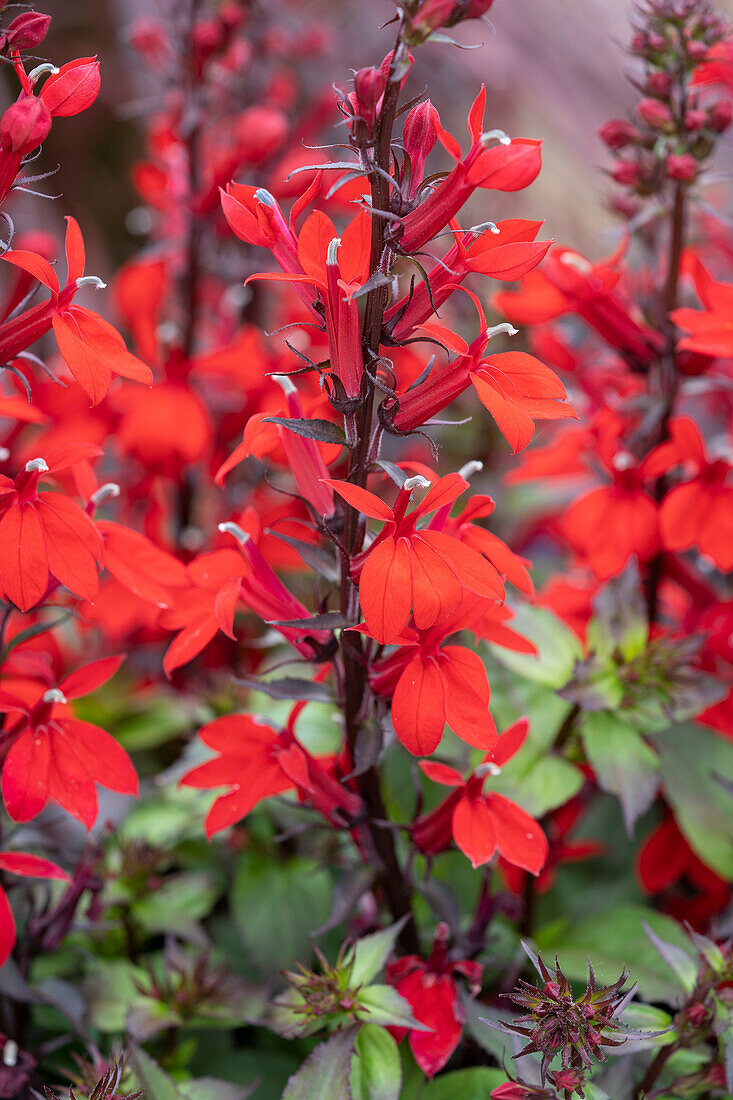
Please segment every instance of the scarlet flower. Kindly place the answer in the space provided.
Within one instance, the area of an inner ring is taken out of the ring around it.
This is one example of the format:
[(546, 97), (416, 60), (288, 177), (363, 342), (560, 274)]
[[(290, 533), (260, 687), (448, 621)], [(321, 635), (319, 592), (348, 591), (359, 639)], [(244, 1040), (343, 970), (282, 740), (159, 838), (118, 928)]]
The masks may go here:
[(293, 709), (286, 728), (279, 731), (247, 715), (237, 714), (222, 717), (204, 726), (198, 734), (204, 744), (219, 753), (217, 757), (188, 771), (180, 781), (182, 785), (202, 789), (227, 786), (231, 790), (216, 798), (205, 820), (207, 838), (241, 820), (263, 799), (294, 789), (334, 825), (341, 826), (358, 817), (362, 807), (360, 798), (340, 782), (323, 764), (304, 749), (293, 733), (295, 721), (305, 704), (299, 704)]
[[(487, 90), (483, 85), (469, 112), (468, 126), (473, 145), (464, 159), (457, 140), (444, 130), (437, 117), (432, 120), (440, 142), (456, 162), (456, 166), (419, 206), (403, 218), (398, 229), (391, 231), (402, 253), (417, 252), (451, 222), (477, 187), (506, 191), (515, 191), (527, 187), (538, 176), (541, 166), (541, 142), (525, 139), (511, 139), (499, 131), (483, 133), (483, 120)], [(499, 140), (499, 146), (489, 147), (492, 140)]]
[(646, 461), (647, 475), (665, 473), (677, 465), (695, 472), (691, 479), (673, 487), (664, 497), (659, 514), (661, 540), (664, 547), (672, 551), (680, 551), (695, 547), (714, 561), (722, 572), (733, 570), (733, 485), (726, 483), (733, 466), (724, 459), (709, 459), (701, 432), (693, 420), (680, 416), (670, 423), (670, 441), (659, 445)]
[(425, 528), (417, 529), (418, 520), (451, 503), (468, 488), (468, 482), (457, 474), (451, 474), (437, 481), (418, 506), (406, 515), (414, 487), (430, 485), (423, 478), (407, 479), (392, 509), (376, 495), (349, 482), (332, 480), (327, 483), (355, 509), (364, 515), (383, 522), (384, 526), (360, 563), (359, 589), (362, 612), (369, 632), (381, 645), (398, 641), (412, 611), (417, 630), (427, 630), (456, 612), (467, 590), (478, 596), (503, 600), (504, 589), (496, 570), (475, 551), (448, 535)]
[(55, 802), (89, 828), (94, 824), (98, 810), (96, 783), (123, 794), (137, 795), (138, 779), (127, 753), (108, 732), (95, 725), (75, 718), (67, 705), (68, 701), (89, 694), (108, 680), (118, 669), (124, 657), (112, 657), (96, 661), (73, 672), (55, 687), (45, 691), (31, 704), (19, 697), (0, 691), (0, 712), (18, 717), (0, 734), (0, 752), (5, 757), (2, 769), (2, 794), (8, 814), (15, 821), (29, 821), (42, 811), (49, 800)]
[(494, 774), (520, 750), (528, 731), (527, 719), (520, 719), (501, 734), (495, 749), (487, 754), (479, 767), (465, 779), (456, 769), (433, 761), (420, 761), (421, 770), (433, 781), (453, 788), (451, 794), (434, 810), (417, 818), (412, 825), (412, 839), (416, 846), (427, 854), (436, 854), (446, 849), (453, 840), (475, 868), (489, 862), (497, 851), (509, 863), (535, 875), (540, 873), (548, 854), (548, 842), (539, 824), (515, 803), (500, 794), (483, 790), (487, 776)]
[(103, 551), (101, 537), (89, 515), (82, 508), (63, 493), (39, 490), (39, 479), (43, 474), (54, 475), (82, 461), (99, 456), (102, 452), (91, 444), (67, 444), (27, 462), (24, 470), (13, 480), (0, 474), (0, 591), (21, 610), (27, 611), (41, 600), (47, 591), (50, 575), (76, 595), (91, 600), (98, 590), (98, 568), (102, 563)]
[(679, 350), (687, 350), (711, 356), (730, 357), (733, 353), (733, 329), (730, 318), (733, 307), (733, 284), (714, 280), (694, 253), (686, 257), (685, 266), (692, 279), (699, 298), (705, 308), (701, 311), (690, 308), (679, 308), (670, 315), (673, 321), (685, 334), (678, 344)]
[(416, 1062), (427, 1076), (432, 1078), (448, 1061), (460, 1041), (465, 1020), (465, 1013), (459, 997), (456, 975), (468, 979), (470, 992), (475, 995), (480, 989), (483, 966), (470, 960), (453, 960), (448, 957), (448, 926), (440, 923), (437, 928), (432, 951), (427, 961), (416, 955), (405, 956), (389, 964), (386, 969), (386, 979), (410, 1004), (414, 1018), (430, 1030), (389, 1028), (399, 1042), (409, 1033), (409, 1044)]
[(71, 304), (79, 289), (91, 280), (96, 286), (104, 285), (95, 277), (84, 276), (85, 252), (80, 230), (76, 220), (68, 216), (65, 246), (67, 265), (67, 283), (62, 289), (54, 270), (45, 258), (34, 253), (22, 250), (9, 250), (0, 258), (27, 272), (52, 292), (47, 302), (32, 307), (0, 326), (0, 361), (9, 362), (52, 328), (60, 352), (73, 376), (96, 405), (107, 394), (113, 373), (150, 385), (153, 380), (150, 368), (130, 353), (118, 332), (98, 314), (86, 308)]
[(96, 57), (85, 57), (73, 60), (65, 64), (47, 78), (40, 93), (40, 98), (54, 117), (66, 117), (73, 116), (89, 108), (97, 98), (101, 87), (100, 66)]
[[(25, 877), (35, 877), (70, 882), (68, 874), (51, 861), (25, 852), (13, 851), (0, 852), (0, 871)], [(5, 964), (15, 944), (16, 938), (16, 926), (12, 911), (5, 891), (0, 885), (0, 968)]]

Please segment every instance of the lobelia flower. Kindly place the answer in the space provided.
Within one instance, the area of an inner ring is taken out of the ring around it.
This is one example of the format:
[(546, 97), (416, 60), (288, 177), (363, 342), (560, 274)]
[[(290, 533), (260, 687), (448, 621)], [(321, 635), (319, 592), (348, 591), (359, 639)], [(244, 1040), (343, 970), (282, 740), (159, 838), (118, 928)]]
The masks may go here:
[(459, 1043), (465, 1021), (465, 1011), (460, 999), (456, 977), (467, 978), (470, 993), (475, 996), (480, 990), (483, 967), (479, 963), (466, 959), (451, 959), (448, 955), (449, 930), (447, 924), (442, 923), (437, 926), (432, 952), (426, 961), (417, 955), (408, 955), (389, 964), (386, 969), (386, 979), (410, 1005), (415, 1019), (430, 1030), (422, 1030), (392, 1027), (388, 1028), (399, 1042), (409, 1033), (409, 1044), (416, 1062), (430, 1079), (446, 1064)]
[(645, 470), (648, 476), (659, 476), (678, 466), (695, 473), (692, 478), (671, 488), (666, 494), (660, 507), (659, 518), (661, 542), (666, 550), (683, 551), (694, 547), (707, 556), (725, 573), (733, 569), (733, 484), (727, 483), (732, 467), (725, 458), (709, 459), (701, 432), (694, 421), (687, 417), (677, 417), (670, 422), (670, 440), (659, 445), (646, 459)]
[[(384, 523), (382, 530), (352, 569), (352, 576), (358, 574), (361, 609), (369, 632), (381, 645), (398, 641), (408, 621), (411, 610), (417, 630), (428, 630), (458, 610), (466, 590), (480, 597), (504, 600), (504, 589), (496, 569), (470, 547), (442, 532), (416, 527), (418, 520), (456, 500), (468, 487), (468, 482), (458, 474), (450, 474), (432, 485), (420, 476), (405, 481), (392, 509), (371, 492), (345, 481), (329, 480), (328, 484), (352, 507), (364, 515)], [(413, 491), (418, 486), (429, 489), (422, 502), (407, 514)]]
[(714, 280), (694, 252), (685, 256), (684, 268), (691, 278), (704, 310), (681, 308), (674, 310), (670, 315), (673, 321), (685, 334), (678, 343), (678, 348), (711, 356), (730, 357), (733, 353), (733, 330), (730, 319), (733, 302), (733, 284)]
[(27, 272), (52, 292), (50, 298), (0, 325), (0, 362), (8, 363), (52, 328), (59, 351), (73, 376), (95, 405), (99, 403), (108, 391), (113, 373), (146, 384), (152, 384), (153, 378), (149, 367), (130, 353), (116, 329), (95, 312), (72, 303), (77, 291), (91, 281), (97, 287), (103, 285), (95, 276), (84, 276), (85, 252), (80, 229), (74, 218), (67, 217), (65, 247), (67, 263), (67, 283), (62, 289), (52, 267), (42, 256), (23, 250), (8, 250), (0, 258)]
[(421, 326), (422, 331), (436, 338), (451, 350), (459, 352), (456, 359), (431, 374), (399, 397), (394, 407), (386, 410), (390, 415), (389, 426), (400, 432), (409, 432), (426, 423), (472, 385), (482, 404), (489, 410), (499, 429), (515, 453), (528, 445), (534, 433), (535, 420), (577, 418), (577, 414), (567, 402), (565, 388), (556, 374), (532, 355), (522, 352), (507, 352), (483, 357), (492, 335), (516, 331), (505, 323), (489, 329), (482, 309), (475, 298), (482, 332), (470, 345), (441, 326), (430, 324)]
[(456, 769), (434, 761), (421, 761), (420, 766), (425, 775), (433, 781), (452, 788), (452, 792), (436, 809), (415, 819), (411, 832), (413, 842), (424, 854), (433, 855), (447, 849), (453, 841), (476, 868), (490, 861), (497, 850), (506, 862), (538, 876), (548, 855), (548, 842), (539, 824), (513, 801), (497, 793), (483, 791), (488, 775), (495, 775), (521, 748), (528, 731), (527, 719), (520, 719), (501, 734), (493, 751), (488, 752), (481, 764), (465, 779)]
[(84, 509), (64, 494), (39, 489), (39, 480), (43, 474), (52, 476), (81, 462), (102, 455), (100, 449), (90, 444), (65, 444), (26, 463), (25, 469), (13, 480), (0, 474), (0, 591), (22, 611), (27, 611), (42, 599), (48, 588), (50, 575), (76, 595), (85, 599), (93, 599), (99, 587), (98, 571), (103, 559), (102, 539), (93, 521)]
[[(52, 861), (25, 852), (13, 851), (2, 851), (0, 855), (0, 871), (25, 877), (35, 877), (70, 882), (69, 876)], [(5, 964), (16, 942), (16, 926), (12, 911), (5, 891), (0, 885), (0, 968)]]
[(298, 704), (292, 711), (286, 727), (279, 731), (247, 715), (237, 714), (219, 718), (203, 727), (198, 734), (204, 744), (220, 755), (192, 769), (181, 778), (181, 785), (201, 789), (229, 786), (229, 792), (216, 798), (204, 821), (207, 838), (241, 820), (263, 799), (295, 789), (302, 800), (307, 801), (335, 826), (344, 827), (361, 814), (362, 806), (360, 797), (350, 790), (320, 761), (311, 755), (298, 741), (294, 732), (295, 722), (305, 704)]
[(119, 656), (99, 660), (78, 669), (36, 698), (32, 704), (20, 697), (0, 692), (0, 712), (11, 715), (11, 723), (0, 734), (0, 753), (3, 757), (2, 774), (2, 794), (8, 814), (15, 821), (29, 821), (43, 810), (48, 801), (54, 801), (90, 829), (99, 811), (95, 782), (121, 794), (138, 795), (138, 778), (127, 753), (108, 732), (93, 724), (77, 719), (67, 705), (68, 701), (88, 694), (104, 684), (118, 669), (124, 658)]
[[(469, 112), (468, 127), (472, 142), (470, 150), (463, 159), (458, 141), (444, 130), (436, 113), (431, 122), (439, 140), (457, 165), (415, 209), (402, 218), (397, 226), (390, 229), (391, 239), (401, 253), (413, 253), (420, 250), (450, 223), (477, 187), (506, 191), (515, 191), (527, 187), (537, 176), (541, 168), (541, 142), (527, 139), (511, 139), (499, 131), (483, 132), (483, 120), (487, 90), (483, 85)], [(500, 141), (499, 146), (489, 147), (490, 141)]]

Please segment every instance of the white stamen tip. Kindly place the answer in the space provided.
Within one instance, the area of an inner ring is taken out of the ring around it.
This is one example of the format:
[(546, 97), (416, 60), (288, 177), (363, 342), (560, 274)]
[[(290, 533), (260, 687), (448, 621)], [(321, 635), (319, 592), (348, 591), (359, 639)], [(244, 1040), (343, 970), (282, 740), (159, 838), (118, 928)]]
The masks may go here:
[(411, 492), (414, 488), (420, 488), (429, 489), (432, 483), (421, 475), (416, 475), (405, 480), (403, 484), (404, 489)]
[(471, 460), (462, 467), (458, 472), (459, 476), (467, 480), (473, 475), (482, 471), (485, 465), (479, 460)]
[(243, 546), (249, 541), (250, 537), (239, 525), (230, 521), (218, 524), (218, 530), (222, 533), (230, 534)]
[(341, 239), (337, 237), (331, 240), (327, 248), (326, 260), (326, 264), (330, 266), (336, 265), (338, 261), (338, 253), (341, 243)]
[(518, 334), (519, 330), (514, 327), (511, 323), (505, 322), (488, 328), (487, 327), (486, 334), (491, 339), (494, 335), (505, 334), (513, 336)]
[(34, 85), (41, 76), (47, 74), (51, 74), (55, 75), (59, 73), (60, 69), (50, 63), (44, 63), (29, 71), (28, 78), (32, 86)]
[(119, 497), (121, 491), (120, 487), (117, 483), (109, 482), (99, 487), (90, 497), (90, 501), (95, 504), (98, 504), (108, 497), (116, 498)]
[(17, 1063), (19, 1048), (17, 1042), (12, 1039), (7, 1039), (3, 1051), (3, 1064), (9, 1067), (14, 1067)]
[(273, 374), (272, 377), (282, 389), (285, 394), (288, 395), (296, 393), (297, 389), (291, 380), (287, 375), (279, 374)]
[(635, 465), (636, 461), (634, 457), (629, 451), (621, 450), (614, 455), (611, 463), (614, 469), (621, 471), (627, 470)]
[(496, 141), (501, 145), (505, 146), (511, 144), (512, 139), (502, 130), (498, 129), (495, 129), (482, 133), (480, 139), (480, 144), (485, 147), (489, 145), (492, 141)]
[(501, 774), (501, 768), (496, 764), (492, 762), (485, 762), (478, 766), (475, 772), (475, 775), (480, 778), (487, 776), (485, 775), (497, 776)]
[(45, 692), (42, 698), (42, 702), (59, 704), (68, 702), (66, 698), (61, 690), (57, 688), (52, 688)]
[(108, 286), (105, 282), (95, 275), (90, 275), (86, 276), (83, 276), (77, 279), (76, 282), (77, 289), (87, 286), (91, 286), (97, 289), (104, 289)]
[(576, 252), (569, 250), (562, 252), (559, 256), (559, 262), (566, 266), (573, 268), (580, 273), (585, 275), (591, 273), (593, 266), (587, 258)]
[(277, 207), (277, 202), (273, 195), (267, 190), (263, 188), (258, 188), (255, 193), (255, 199), (259, 202), (270, 207), (275, 208)]
[(5, 447), (0, 447), (0, 461), (7, 461), (9, 458), (11, 453), (9, 449)]
[(45, 459), (39, 457), (28, 461), (25, 466), (25, 471), (30, 473), (35, 472), (47, 472), (49, 469)]
[(489, 221), (482, 223), (480, 223), (470, 228), (469, 232), (479, 234), (487, 231), (494, 235), (500, 234), (500, 229), (494, 222)]

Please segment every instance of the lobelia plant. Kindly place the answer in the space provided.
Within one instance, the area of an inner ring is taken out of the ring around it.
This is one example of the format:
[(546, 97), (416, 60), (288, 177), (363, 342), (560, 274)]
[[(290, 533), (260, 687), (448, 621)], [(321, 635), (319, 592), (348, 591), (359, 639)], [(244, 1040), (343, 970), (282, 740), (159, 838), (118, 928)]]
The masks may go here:
[[(633, 117), (602, 126), (623, 227), (617, 251), (596, 262), (547, 238), (519, 204), (541, 170), (541, 142), (499, 130), (483, 85), (468, 110), (468, 140), (458, 141), (420, 85), (420, 59), (495, 14), (493, 0), (403, 0), (394, 6), (387, 57), (346, 79), (341, 41), (335, 90), (319, 87), (317, 70), (330, 58), (329, 31), (292, 3), (172, 1), (132, 25), (127, 39), (157, 92), (142, 111), (146, 150), (130, 174), (140, 200), (128, 223), (145, 245), (118, 270), (108, 302), (131, 339), (76, 299), (103, 281), (87, 274), (81, 226), (65, 218), (66, 281), (56, 274), (57, 236), (15, 228), (16, 203), (47, 176), (41, 147), (56, 119), (91, 108), (101, 89), (95, 57), (56, 66), (38, 56), (50, 17), (0, 3), (0, 55), (18, 97), (0, 116), (4, 307), (0, 328), (0, 789), (0, 1098), (66, 1094), (77, 1100), (446, 1100), (724, 1098), (733, 1094), (730, 905), (733, 874), (730, 573), (733, 517), (730, 453), (729, 225), (705, 188), (713, 153), (732, 119), (733, 51), (728, 25), (706, 0), (648, 0), (635, 6), (631, 78), (640, 95)], [(489, 222), (497, 192), (512, 216)], [(528, 957), (541, 984), (523, 980)]]

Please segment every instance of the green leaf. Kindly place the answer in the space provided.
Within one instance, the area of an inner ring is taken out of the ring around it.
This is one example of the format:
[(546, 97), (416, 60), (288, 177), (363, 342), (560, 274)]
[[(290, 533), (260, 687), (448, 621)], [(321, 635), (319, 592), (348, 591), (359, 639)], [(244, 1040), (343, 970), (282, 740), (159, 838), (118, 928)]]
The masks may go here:
[(447, 1073), (439, 1077), (426, 1086), (420, 1100), (481, 1100), (490, 1100), (492, 1090), (507, 1081), (506, 1073), (498, 1069), (484, 1068), (471, 1068)]
[(131, 1048), (131, 1062), (132, 1068), (146, 1096), (159, 1100), (182, 1100), (182, 1096), (175, 1083), (147, 1053), (136, 1045)]
[[(335, 1034), (315, 1048), (295, 1075), (291, 1077), (282, 1096), (282, 1100), (352, 1100), (349, 1078), (357, 1028), (353, 1027)], [(156, 1096), (154, 1100), (166, 1100)]]
[(580, 790), (584, 782), (584, 775), (574, 765), (558, 756), (535, 755), (519, 760), (520, 753), (503, 768), (501, 774), (491, 780), (491, 789), (517, 802), (530, 814), (539, 817), (565, 803)]
[(586, 715), (583, 722), (582, 737), (586, 753), (602, 789), (619, 797), (627, 830), (631, 834), (636, 821), (650, 806), (654, 800), (659, 785), (660, 773), (658, 756), (635, 728), (616, 715), (606, 711)]
[(702, 861), (724, 879), (733, 879), (733, 797), (723, 783), (733, 781), (733, 743), (700, 726), (683, 726), (670, 729), (655, 739), (660, 757), (665, 794), (674, 811), (675, 819), (690, 845)]
[(350, 1083), (353, 1100), (399, 1100), (402, 1082), (402, 1071), (398, 1047), (391, 1035), (381, 1027), (373, 1024), (365, 1024), (360, 1030), (355, 1042), (355, 1056), (352, 1062)]
[(551, 612), (542, 608), (521, 603), (516, 608), (512, 628), (534, 643), (538, 651), (538, 656), (527, 656), (494, 645), (490, 648), (499, 662), (525, 679), (554, 688), (562, 687), (571, 679), (575, 665), (583, 656), (582, 646), (577, 636)]
[(146, 931), (174, 933), (187, 938), (195, 937), (198, 931), (197, 923), (210, 913), (220, 893), (214, 876), (207, 871), (199, 872), (183, 872), (169, 877), (160, 885), (134, 904), (133, 911), (135, 917)]
[(268, 977), (297, 961), (306, 962), (312, 955), (310, 929), (317, 927), (325, 921), (330, 910), (332, 882), (329, 872), (311, 860), (298, 857), (283, 863), (268, 854), (252, 851), (242, 855), (232, 889), (232, 907), (237, 928), (254, 968)]
[(677, 922), (666, 916), (637, 905), (619, 905), (563, 931), (560, 935), (536, 936), (537, 944), (544, 954), (558, 954), (561, 966), (569, 978), (580, 981), (587, 979), (589, 957), (600, 982), (614, 982), (624, 966), (630, 971), (632, 982), (638, 982), (640, 994), (647, 1000), (673, 1003), (681, 998), (679, 985), (664, 961), (648, 939), (643, 926), (645, 920), (661, 938), (692, 954), (690, 942)]
[(364, 1007), (359, 1012), (359, 1016), (367, 1022), (384, 1026), (401, 1026), (416, 1030), (430, 1031), (431, 1029), (419, 1023), (414, 1017), (409, 1003), (391, 986), (376, 984), (360, 991), (358, 995), (359, 1004)]
[(404, 918), (388, 928), (364, 937), (357, 941), (349, 951), (345, 959), (345, 963), (353, 962), (350, 980), (350, 987), (367, 985), (373, 981), (383, 968), (392, 952), (400, 932), (406, 922)]
[(226, 1081), (211, 1077), (193, 1079), (179, 1085), (179, 1093), (187, 1100), (246, 1100), (257, 1090), (258, 1084), (247, 1086)]
[(644, 928), (650, 940), (671, 970), (677, 977), (685, 992), (691, 993), (696, 984), (698, 969), (697, 961), (692, 959), (687, 951), (676, 945), (668, 942), (657, 935), (648, 923), (644, 922)]
[(273, 423), (303, 437), (316, 441), (346, 446), (346, 439), (343, 430), (329, 420), (314, 418), (303, 418), (265, 417), (262, 423)]

